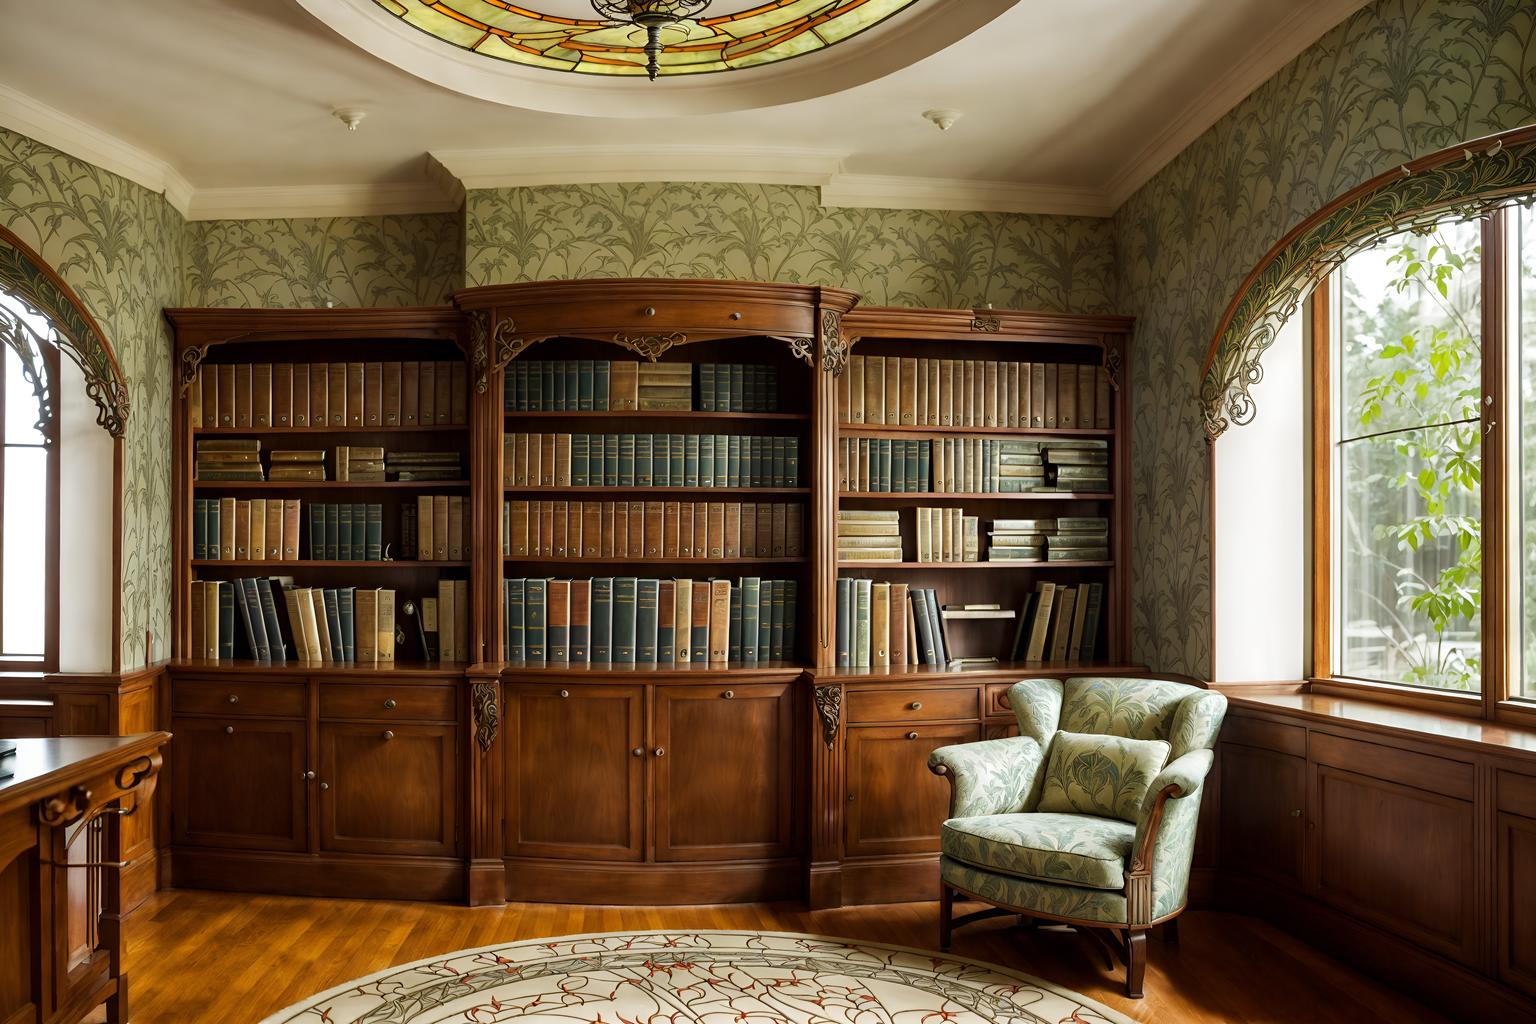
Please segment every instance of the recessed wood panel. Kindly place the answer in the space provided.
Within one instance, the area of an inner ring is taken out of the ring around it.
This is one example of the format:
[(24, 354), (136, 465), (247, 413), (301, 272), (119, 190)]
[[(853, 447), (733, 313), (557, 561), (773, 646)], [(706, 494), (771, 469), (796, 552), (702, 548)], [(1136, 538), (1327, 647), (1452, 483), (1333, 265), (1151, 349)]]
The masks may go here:
[(1475, 957), (1475, 832), (1472, 803), (1324, 765), (1318, 765), (1314, 777), (1316, 891), (1322, 899), (1455, 959), (1471, 963)]
[(928, 754), (942, 746), (979, 740), (980, 726), (974, 723), (959, 724), (848, 728), (847, 733), (847, 795), (845, 853), (849, 857), (937, 852), (939, 826), (948, 816), (950, 783), (928, 771)]
[(1306, 731), (1303, 727), (1237, 715), (1229, 714), (1223, 724), (1220, 736), (1222, 741), (1240, 744), (1252, 748), (1262, 748), (1297, 756), (1306, 756)]
[(412, 721), (453, 722), (456, 718), (456, 686), (408, 680), (397, 682), (392, 680), (387, 684), (371, 685), (321, 684), (319, 696), (320, 717), (328, 719), (360, 719), (382, 721)]
[(1536, 996), (1536, 819), (1500, 813), (1497, 817), (1497, 869), (1494, 894), (1498, 925), (1495, 943), (1498, 973), (1504, 981)]
[(508, 685), (506, 734), (507, 853), (512, 856), (630, 860), (642, 860), (644, 848), (642, 784), (650, 752), (644, 732), (644, 686), (572, 685), (529, 684)]
[(660, 686), (655, 689), (655, 749), (653, 753), (656, 835), (656, 861), (760, 859), (786, 855), (793, 850), (792, 798), (795, 774), (793, 683), (732, 685), (725, 679), (720, 686)]
[(305, 685), (301, 682), (177, 679), (173, 685), (172, 708), (176, 714), (196, 714), (286, 717), (303, 717), (305, 713)]
[(306, 848), (305, 723), (251, 719), (173, 719), (171, 751), (173, 800), (172, 831), (175, 843), (261, 850), (299, 851)]
[(938, 721), (975, 718), (979, 715), (978, 688), (973, 687), (955, 688), (927, 688), (860, 690), (849, 690), (849, 723), (903, 722)]
[(417, 724), (376, 724), (329, 722), (319, 726), (320, 753), (317, 784), (320, 812), (319, 848), (323, 851), (409, 855), (448, 856), (455, 852), (458, 803), (456, 731), (452, 726)]
[(1223, 741), (1220, 748), (1220, 769), (1222, 797), (1220, 819), (1220, 854), (1223, 867), (1231, 871), (1254, 874), (1297, 885), (1302, 881), (1306, 772), (1306, 762), (1299, 757)]

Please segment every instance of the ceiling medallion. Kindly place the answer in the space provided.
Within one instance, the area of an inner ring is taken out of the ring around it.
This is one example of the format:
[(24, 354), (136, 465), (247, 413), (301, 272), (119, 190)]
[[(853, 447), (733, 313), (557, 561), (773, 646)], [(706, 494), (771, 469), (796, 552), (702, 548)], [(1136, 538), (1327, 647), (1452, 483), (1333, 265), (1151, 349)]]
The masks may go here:
[[(918, 2), (914, 0), (769, 0), (752, 5), (752, 0), (589, 0), (600, 19), (576, 16), (582, 11), (573, 0), (533, 0), (546, 10), (536, 10), (504, 0), (371, 0), (372, 4), (410, 26), (469, 52), (516, 64), (591, 75), (669, 77), (765, 65), (825, 49), (878, 24)], [(711, 6), (716, 13), (703, 16)]]

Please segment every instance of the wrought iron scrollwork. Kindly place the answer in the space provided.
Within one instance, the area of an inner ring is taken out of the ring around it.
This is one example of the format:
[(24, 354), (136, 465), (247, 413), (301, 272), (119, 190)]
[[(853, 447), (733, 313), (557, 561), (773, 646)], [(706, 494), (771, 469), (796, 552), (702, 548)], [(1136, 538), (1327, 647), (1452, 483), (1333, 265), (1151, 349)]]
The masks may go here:
[(785, 342), (788, 346), (793, 356), (805, 362), (807, 366), (814, 368), (815, 362), (815, 342), (812, 337), (806, 336), (770, 335), (773, 339)]
[[(50, 444), (55, 412), (52, 396), (53, 391), (44, 354), (46, 345), (58, 345), (58, 338), (45, 338), (14, 310), (0, 304), (0, 339), (18, 358), (23, 376), (31, 388), (37, 403), (38, 414), (35, 426), (44, 439), (44, 444)], [(22, 306), (32, 315), (47, 322), (46, 316), (23, 301)]]
[(842, 696), (841, 686), (817, 686), (814, 691), (814, 702), (821, 721), (823, 740), (830, 751), (835, 745), (840, 723)]
[(471, 698), (471, 707), (475, 728), (475, 739), (482, 753), (488, 752), (496, 740), (499, 730), (499, 707), (498, 684), (494, 680), (473, 683)]

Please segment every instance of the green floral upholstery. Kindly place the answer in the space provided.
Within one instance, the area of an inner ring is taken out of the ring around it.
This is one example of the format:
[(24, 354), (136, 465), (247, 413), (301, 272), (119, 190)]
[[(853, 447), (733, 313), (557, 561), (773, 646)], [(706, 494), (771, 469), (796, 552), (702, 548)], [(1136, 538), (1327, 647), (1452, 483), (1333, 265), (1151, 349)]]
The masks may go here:
[[(1010, 909), (1084, 922), (1140, 927), (1178, 912), (1185, 905), (1202, 787), (1227, 703), (1220, 693), (1173, 681), (1137, 678), (1075, 677), (1066, 679), (1025, 679), (1011, 687), (1008, 698), (1019, 725), (1019, 737), (939, 748), (930, 758), (930, 766), (948, 776), (952, 784), (951, 815), (942, 830), (941, 878), (946, 885)], [(1057, 800), (1046, 795), (1049, 762), (1060, 732), (1100, 736), (1097, 750), (1119, 774), (1141, 773), (1150, 785), (1102, 784), (1096, 788), (1113, 794), (1113, 810), (1124, 819), (1050, 812)], [(1146, 873), (1132, 878), (1135, 854), (1146, 838), (1160, 795), (1171, 786), (1179, 794), (1165, 800), (1149, 858), (1151, 900), (1145, 898)], [(1128, 746), (1115, 740), (1161, 741), (1157, 756), (1127, 768)]]
[(944, 855), (970, 866), (1023, 878), (1119, 891), (1124, 886), (1124, 875), (1136, 830), (1132, 823), (1077, 814), (1034, 813), (1030, 814), (1005, 813), (947, 820), (941, 829), (941, 848)]
[(1164, 740), (1139, 740), (1116, 736), (1093, 735), (1058, 731), (1052, 743), (1037, 811), (1088, 815), (1136, 823), (1149, 785), (1167, 761), (1170, 745)]

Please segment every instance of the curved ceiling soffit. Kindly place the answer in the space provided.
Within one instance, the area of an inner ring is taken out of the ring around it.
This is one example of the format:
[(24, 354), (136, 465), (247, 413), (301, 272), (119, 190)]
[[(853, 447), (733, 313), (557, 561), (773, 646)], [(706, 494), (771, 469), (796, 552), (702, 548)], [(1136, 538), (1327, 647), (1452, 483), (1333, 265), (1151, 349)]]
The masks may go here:
[[(80, 368), (85, 379), (87, 394), (97, 407), (97, 423), (116, 439), (123, 436), (131, 405), (127, 382), (108, 340), (77, 294), (40, 256), (12, 232), (0, 226), (0, 289), (20, 300), (31, 311), (47, 318), (53, 329), (53, 337), (43, 340), (56, 345)], [(17, 319), (0, 319), (0, 339), (20, 355), (24, 368), (34, 363), (30, 355), (32, 348), (19, 331), (31, 332)], [(41, 425), (54, 414), (43, 379), (35, 370), (28, 376), (38, 393)]]
[(312, 16), (358, 47), (428, 82), (474, 97), (518, 108), (584, 116), (647, 118), (737, 111), (792, 103), (838, 92), (881, 78), (942, 51), (991, 22), (1015, 5), (1018, 0), (967, 0), (963, 3), (945, 3), (940, 0), (880, 0), (893, 13), (847, 39), (790, 59), (710, 73), (665, 74), (656, 82), (635, 81), (628, 75), (564, 72), (524, 65), (474, 52), (414, 27), (373, 0), (297, 0)]
[(1350, 256), (1396, 233), (1430, 227), (1449, 218), (1470, 220), (1517, 201), (1536, 190), (1536, 126), (1496, 134), (1434, 153), (1384, 173), (1340, 196), (1288, 232), (1246, 277), (1224, 314), (1207, 353), (1199, 396), (1206, 435), (1212, 442), (1230, 426), (1250, 423), (1258, 412), (1251, 390), (1262, 378), (1261, 358), (1313, 288)]

